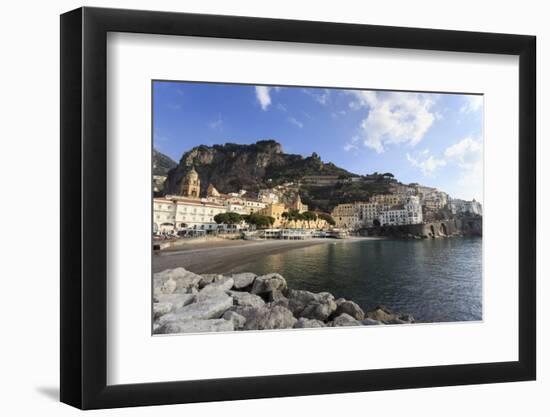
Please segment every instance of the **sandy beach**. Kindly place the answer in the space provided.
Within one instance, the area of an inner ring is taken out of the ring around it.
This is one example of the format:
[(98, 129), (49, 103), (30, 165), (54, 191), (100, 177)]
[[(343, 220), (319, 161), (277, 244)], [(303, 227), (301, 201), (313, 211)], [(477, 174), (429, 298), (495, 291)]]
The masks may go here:
[[(169, 268), (183, 267), (198, 274), (211, 273), (221, 273), (228, 272), (233, 268), (257, 259), (258, 257), (311, 246), (339, 242), (332, 239), (320, 239), (305, 240), (275, 240), (259, 241), (241, 240), (209, 241), (197, 242), (182, 250), (165, 251), (153, 254), (153, 272), (159, 272)], [(362, 240), (366, 238), (349, 238), (344, 241)]]

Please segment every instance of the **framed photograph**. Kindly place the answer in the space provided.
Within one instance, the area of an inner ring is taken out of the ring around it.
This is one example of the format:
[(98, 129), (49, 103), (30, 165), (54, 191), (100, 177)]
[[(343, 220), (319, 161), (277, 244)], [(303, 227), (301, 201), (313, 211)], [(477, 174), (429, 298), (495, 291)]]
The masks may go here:
[(182, 403), (533, 380), (536, 376), (535, 37), (531, 36), (226, 16), (93, 8), (81, 8), (61, 15), (61, 401), (82, 409)]

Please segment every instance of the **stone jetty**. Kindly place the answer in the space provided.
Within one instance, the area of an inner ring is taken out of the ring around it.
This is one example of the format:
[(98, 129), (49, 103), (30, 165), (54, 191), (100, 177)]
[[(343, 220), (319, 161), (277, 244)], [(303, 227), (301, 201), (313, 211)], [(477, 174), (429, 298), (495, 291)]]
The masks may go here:
[(316, 293), (288, 288), (285, 278), (277, 273), (258, 276), (252, 273), (242, 273), (226, 275), (217, 274), (199, 275), (182, 268), (174, 268), (154, 274), (153, 317), (153, 333), (158, 334), (216, 332), (274, 329), (292, 329), (351, 326), (399, 324), (414, 323), (414, 318), (409, 315), (397, 314), (382, 306), (378, 306), (371, 311), (365, 312), (353, 301), (335, 297), (327, 292)]

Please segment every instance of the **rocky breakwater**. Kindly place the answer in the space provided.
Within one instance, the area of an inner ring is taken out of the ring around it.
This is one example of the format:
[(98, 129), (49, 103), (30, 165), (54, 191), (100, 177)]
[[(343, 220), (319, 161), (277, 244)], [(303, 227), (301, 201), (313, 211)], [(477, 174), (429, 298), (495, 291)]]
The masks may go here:
[(209, 332), (227, 331), (354, 326), (414, 323), (413, 316), (397, 314), (382, 306), (378, 306), (372, 311), (364, 312), (355, 302), (341, 298), (336, 299), (333, 295), (327, 292), (313, 293), (308, 291), (289, 289), (283, 276), (275, 273), (259, 276), (252, 273), (241, 273), (229, 275), (210, 274), (206, 275), (197, 275), (180, 267), (154, 274), (153, 319), (153, 333), (158, 334)]

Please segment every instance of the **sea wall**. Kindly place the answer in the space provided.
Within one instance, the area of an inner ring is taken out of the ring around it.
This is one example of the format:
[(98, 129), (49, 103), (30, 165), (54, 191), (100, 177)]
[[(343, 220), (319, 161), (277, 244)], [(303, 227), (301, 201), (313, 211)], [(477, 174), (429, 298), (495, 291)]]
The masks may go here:
[(385, 226), (365, 228), (358, 231), (361, 236), (384, 236), (400, 238), (435, 238), (455, 236), (482, 236), (482, 217), (472, 217), (468, 218), (460, 218), (420, 224), (393, 226)]
[(252, 273), (242, 273), (227, 275), (214, 274), (198, 275), (181, 268), (174, 268), (153, 275), (154, 292), (153, 301), (153, 333), (158, 334), (280, 329), (312, 328), (415, 323), (412, 316), (395, 313), (381, 305), (366, 313), (356, 302), (342, 298), (336, 299), (333, 295), (327, 292), (316, 293), (288, 288), (286, 281), (281, 275), (275, 273), (259, 276)]

